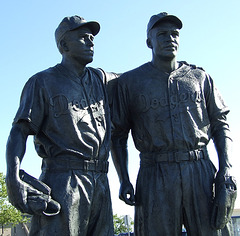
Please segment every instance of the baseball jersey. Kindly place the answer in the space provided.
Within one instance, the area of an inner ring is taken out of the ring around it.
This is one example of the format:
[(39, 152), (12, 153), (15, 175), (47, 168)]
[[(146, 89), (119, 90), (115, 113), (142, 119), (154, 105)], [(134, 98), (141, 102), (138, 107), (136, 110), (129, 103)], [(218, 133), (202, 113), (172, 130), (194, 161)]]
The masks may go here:
[(112, 120), (114, 127), (112, 134), (113, 137), (120, 137), (127, 139), (130, 128), (131, 130), (135, 146), (142, 153), (155, 152), (182, 151), (193, 150), (206, 145), (216, 130), (224, 126), (228, 129), (226, 121), (221, 116), (227, 114), (229, 110), (215, 86), (211, 77), (202, 69), (191, 66), (186, 63), (180, 62), (180, 67), (169, 74), (157, 69), (149, 62), (131, 71), (124, 73), (118, 80), (118, 93), (113, 105)]
[(15, 118), (14, 123), (24, 120), (28, 121), (34, 133), (34, 139), (36, 150), (39, 156), (44, 158), (51, 157), (72, 156), (87, 159), (107, 159), (109, 150), (110, 130), (110, 112), (104, 82), (103, 84), (104, 76), (99, 70), (87, 67), (84, 75), (80, 78), (63, 66), (59, 64), (44, 71), (38, 73), (29, 79), (24, 88), (22, 94), (19, 108)]

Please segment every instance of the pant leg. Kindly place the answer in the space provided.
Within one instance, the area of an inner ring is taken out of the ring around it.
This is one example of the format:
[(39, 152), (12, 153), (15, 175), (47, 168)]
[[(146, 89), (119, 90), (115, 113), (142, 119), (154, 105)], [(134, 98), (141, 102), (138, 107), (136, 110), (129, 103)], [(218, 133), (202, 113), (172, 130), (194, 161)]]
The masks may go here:
[[(75, 171), (60, 172), (44, 173), (41, 178), (52, 190), (52, 198), (60, 203), (61, 207), (61, 211), (58, 215), (49, 217), (45, 216), (33, 216), (30, 233), (31, 236), (75, 236), (108, 236), (113, 235), (112, 211), (109, 188), (106, 174), (99, 174), (103, 177), (101, 181), (96, 180), (94, 172)], [(102, 227), (100, 228), (100, 223)]]
[(210, 223), (211, 219), (212, 208), (213, 190), (213, 183), (216, 170), (211, 161), (209, 160), (200, 160), (198, 161), (188, 162), (184, 162), (180, 163), (183, 191), (183, 200), (184, 222), (187, 232), (187, 236), (212, 236), (231, 235), (231, 227), (227, 226), (224, 230), (213, 230)]
[(181, 182), (179, 165), (176, 163), (158, 163), (154, 164), (141, 166), (138, 176), (136, 190), (135, 222), (135, 236), (157, 236), (161, 235), (168, 236), (177, 236), (181, 235), (182, 225), (182, 199)]
[(181, 227), (184, 222), (188, 236), (228, 236), (232, 235), (230, 222), (223, 230), (212, 230), (210, 223), (211, 211), (212, 207), (213, 181), (216, 170), (210, 160), (200, 160), (192, 162), (168, 163), (144, 164), (140, 169), (138, 176), (136, 190), (135, 224), (135, 236), (157, 236), (161, 235), (168, 236), (177, 236), (181, 235)]
[[(45, 216), (33, 216), (33, 218), (30, 231), (30, 235), (42, 236), (46, 235), (61, 236), (79, 236), (77, 235), (85, 236), (87, 233), (87, 224), (90, 214), (90, 210), (93, 192), (93, 179), (91, 175), (84, 174), (77, 171), (73, 171), (69, 170), (67, 171), (62, 171), (46, 172), (42, 174), (41, 178), (51, 189), (53, 199), (60, 203), (61, 207), (61, 211), (58, 215), (49, 217)], [(80, 209), (84, 206), (84, 210)]]
[(114, 234), (113, 219), (112, 208), (110, 192), (107, 174), (99, 173), (95, 173), (95, 180), (94, 197), (92, 203), (91, 209), (91, 213), (88, 226), (88, 236), (113, 236)]

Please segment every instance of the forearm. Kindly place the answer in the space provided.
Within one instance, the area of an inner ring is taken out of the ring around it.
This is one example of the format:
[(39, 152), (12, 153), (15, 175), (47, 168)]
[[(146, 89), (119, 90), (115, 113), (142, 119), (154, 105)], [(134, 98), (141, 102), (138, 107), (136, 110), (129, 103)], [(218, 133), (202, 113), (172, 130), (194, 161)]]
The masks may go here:
[(111, 151), (114, 164), (118, 174), (120, 183), (119, 198), (129, 205), (134, 205), (135, 203), (134, 190), (129, 178), (128, 169), (128, 160), (127, 141), (127, 137), (121, 137), (123, 138), (117, 137), (112, 137)]
[(25, 153), (26, 147), (27, 133), (24, 128), (19, 125), (14, 125), (11, 130), (8, 140), (6, 150), (6, 154), (7, 172), (7, 176), (6, 174), (7, 179), (14, 179), (19, 177), (19, 170), (21, 162)]
[(232, 167), (230, 162), (232, 147), (232, 140), (224, 135), (224, 132), (218, 132), (217, 136), (214, 139), (214, 144), (218, 154), (219, 166), (219, 171), (222, 172), (228, 172), (228, 170)]
[(125, 181), (129, 181), (128, 166), (128, 156), (127, 143), (127, 139), (125, 138), (114, 137), (112, 138), (111, 147), (111, 153), (114, 165), (118, 174), (119, 179), (120, 183), (124, 182)]
[(232, 154), (232, 140), (230, 136), (230, 133), (228, 125), (226, 122), (226, 117), (224, 116), (220, 119), (218, 119), (218, 126), (216, 126), (215, 130), (213, 133), (213, 141), (218, 155), (219, 163), (219, 172), (226, 172), (226, 174), (231, 167), (230, 159)]

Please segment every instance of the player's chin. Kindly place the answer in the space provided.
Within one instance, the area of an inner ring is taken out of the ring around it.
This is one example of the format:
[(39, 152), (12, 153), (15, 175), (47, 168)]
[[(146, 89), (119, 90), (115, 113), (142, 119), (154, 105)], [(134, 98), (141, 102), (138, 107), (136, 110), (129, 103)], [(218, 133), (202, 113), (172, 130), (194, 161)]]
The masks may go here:
[(91, 62), (93, 61), (93, 54), (89, 55), (87, 57), (90, 63)]
[(176, 54), (172, 53), (167, 53), (169, 54), (162, 55), (161, 58), (167, 61), (169, 61), (173, 60), (176, 56)]
[(173, 57), (177, 55), (177, 48), (175, 47), (166, 47), (164, 51), (163, 49), (162, 55), (168, 57)]
[(91, 63), (93, 60), (93, 58), (89, 58), (88, 61), (88, 63)]
[(93, 60), (93, 56), (89, 56), (87, 57), (81, 58), (81, 62), (86, 65), (87, 64), (91, 63)]

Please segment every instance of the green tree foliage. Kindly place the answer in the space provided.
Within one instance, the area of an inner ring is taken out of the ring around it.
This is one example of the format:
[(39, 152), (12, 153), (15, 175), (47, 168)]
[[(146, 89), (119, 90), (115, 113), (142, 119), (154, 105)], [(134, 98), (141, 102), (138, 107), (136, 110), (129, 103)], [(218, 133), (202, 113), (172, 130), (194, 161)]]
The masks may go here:
[(12, 225), (14, 226), (18, 224), (19, 223), (24, 223), (28, 222), (28, 218), (23, 216), (21, 212), (19, 211), (9, 203), (8, 199), (6, 186), (5, 181), (5, 176), (0, 171), (0, 225), (2, 228), (2, 234), (3, 232), (3, 226)]
[[(125, 224), (124, 220), (124, 216), (117, 216), (117, 214), (115, 214), (113, 215), (114, 227), (114, 234), (119, 235), (117, 234), (124, 233), (128, 232), (128, 229), (126, 225)], [(130, 219), (129, 231), (132, 232), (132, 227), (134, 223), (133, 222), (131, 218)]]

